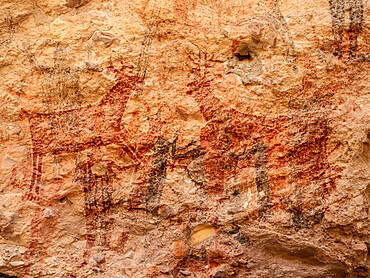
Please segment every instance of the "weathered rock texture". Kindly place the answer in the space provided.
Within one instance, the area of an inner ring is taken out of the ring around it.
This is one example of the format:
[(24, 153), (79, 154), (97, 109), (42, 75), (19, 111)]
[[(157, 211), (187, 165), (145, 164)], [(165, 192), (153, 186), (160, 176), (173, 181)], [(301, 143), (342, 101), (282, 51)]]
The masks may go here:
[(369, 121), (370, 3), (366, 0), (280, 0), (0, 0), (0, 7), (0, 277), (199, 277), (369, 277), (369, 234), (370, 168)]

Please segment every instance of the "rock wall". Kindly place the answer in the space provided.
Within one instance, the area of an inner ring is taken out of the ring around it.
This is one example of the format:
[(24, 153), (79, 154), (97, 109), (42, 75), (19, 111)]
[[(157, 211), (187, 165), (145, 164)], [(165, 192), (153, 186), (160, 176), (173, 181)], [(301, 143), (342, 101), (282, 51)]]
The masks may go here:
[(321, 0), (315, 1), (263, 0), (0, 0), (0, 277), (245, 277), (369, 277), (369, 242), (370, 160), (369, 121), (370, 3), (366, 0)]

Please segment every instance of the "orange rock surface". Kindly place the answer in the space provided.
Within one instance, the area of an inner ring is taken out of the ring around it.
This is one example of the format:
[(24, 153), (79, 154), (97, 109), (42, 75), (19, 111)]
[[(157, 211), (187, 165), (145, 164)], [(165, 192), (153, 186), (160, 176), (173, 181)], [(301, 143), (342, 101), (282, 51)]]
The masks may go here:
[(191, 277), (195, 278), (250, 277), (369, 277), (370, 138), (369, 133), (370, 3), (364, 0), (293, 1), (289, 0), (60, 0), (1, 0), (0, 8), (0, 277)]

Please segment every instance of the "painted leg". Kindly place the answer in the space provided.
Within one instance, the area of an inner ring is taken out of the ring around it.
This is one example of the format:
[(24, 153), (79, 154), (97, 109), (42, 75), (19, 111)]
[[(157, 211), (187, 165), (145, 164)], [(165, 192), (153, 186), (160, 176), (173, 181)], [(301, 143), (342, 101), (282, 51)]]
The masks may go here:
[(349, 34), (350, 46), (350, 50), (349, 54), (352, 59), (356, 56), (357, 48), (357, 39), (362, 30), (363, 20), (364, 20), (363, 11), (363, 5), (362, 0), (352, 0), (354, 1), (350, 1), (350, 8), (349, 13), (350, 19)]
[(124, 130), (123, 130), (120, 135), (120, 137), (118, 141), (121, 141), (122, 143), (122, 148), (123, 150), (130, 158), (135, 164), (139, 164), (141, 163), (141, 159), (137, 156), (135, 149), (136, 148), (132, 146), (129, 139), (128, 140), (126, 133), (128, 132)]
[(267, 215), (270, 213), (271, 203), (271, 195), (269, 179), (268, 172), (268, 147), (266, 143), (261, 143), (253, 146), (253, 154), (255, 167), (256, 181), (258, 195), (259, 205), (260, 206), (259, 211), (259, 216), (261, 220), (265, 220)]
[(31, 182), (29, 187), (29, 191), (25, 194), (25, 199), (31, 201), (35, 199), (35, 195), (33, 193), (34, 189), (36, 189), (38, 185), (37, 185), (39, 178), (39, 174), (38, 172), (40, 167), (39, 164), (38, 165), (40, 155), (33, 151), (32, 156), (32, 173)]
[(37, 175), (35, 189), (35, 197), (38, 201), (40, 197), (40, 188), (42, 173), (42, 162), (43, 158), (40, 154), (38, 157)]
[(343, 32), (345, 24), (345, 13), (344, 0), (329, 0), (330, 10), (332, 18), (332, 30), (334, 37), (334, 42), (335, 46), (334, 55), (341, 57), (342, 57), (342, 48)]
[(155, 214), (156, 214), (159, 206), (161, 196), (165, 182), (166, 178), (167, 159), (171, 144), (167, 138), (160, 137), (156, 142), (154, 147), (152, 163), (152, 167), (148, 184), (145, 196), (146, 202), (146, 206), (147, 210)]
[(29, 189), (30, 192), (32, 192), (36, 182), (37, 176), (37, 166), (38, 156), (34, 151), (32, 154), (32, 174), (31, 183)]
[(214, 152), (206, 152), (204, 163), (205, 168), (206, 172), (206, 176), (208, 180), (207, 191), (210, 196), (222, 196), (224, 192), (225, 182), (225, 173), (226, 169), (225, 160), (224, 154), (220, 151)]

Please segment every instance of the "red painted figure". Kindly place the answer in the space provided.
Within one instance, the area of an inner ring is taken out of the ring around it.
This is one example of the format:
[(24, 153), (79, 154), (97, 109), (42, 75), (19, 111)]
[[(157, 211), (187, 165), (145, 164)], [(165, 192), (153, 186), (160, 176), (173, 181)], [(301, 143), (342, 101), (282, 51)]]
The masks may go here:
[(122, 65), (121, 69), (107, 68), (116, 74), (116, 83), (113, 87), (98, 103), (89, 105), (81, 108), (48, 114), (41, 114), (37, 113), (31, 114), (26, 113), (28, 117), (30, 127), (32, 143), (32, 159), (33, 171), (30, 188), (30, 192), (26, 196), (29, 200), (38, 199), (40, 194), (39, 185), (41, 181), (42, 165), (42, 160), (45, 155), (55, 155), (63, 153), (68, 153), (79, 152), (89, 148), (115, 143), (121, 146), (126, 153), (130, 156), (133, 161), (138, 162), (133, 149), (130, 145), (127, 135), (121, 122), (129, 96), (135, 91), (139, 89), (143, 79), (126, 71), (134, 69), (129, 65)]
[(213, 93), (212, 80), (209, 69), (210, 65), (206, 56), (200, 55), (199, 62), (194, 61), (197, 76), (196, 80), (188, 84), (189, 89), (188, 93), (195, 98), (207, 123), (202, 129), (200, 137), (201, 145), (205, 153), (204, 162), (209, 195), (227, 198), (227, 186), (238, 171), (238, 167), (242, 164), (246, 167), (253, 167), (255, 171), (255, 181), (257, 189), (259, 204), (259, 216), (263, 218), (267, 212), (271, 212), (273, 206), (283, 204), (290, 211), (309, 210), (318, 204), (295, 205), (291, 204), (288, 208), (282, 198), (289, 198), (289, 194), (295, 194), (295, 189), (290, 193), (282, 193), (288, 185), (295, 188), (300, 188), (308, 192), (312, 187), (316, 187), (316, 194), (319, 199), (334, 187), (333, 179), (328, 161), (326, 148), (329, 128), (325, 112), (321, 109), (271, 117), (253, 115), (239, 112), (221, 102)]

